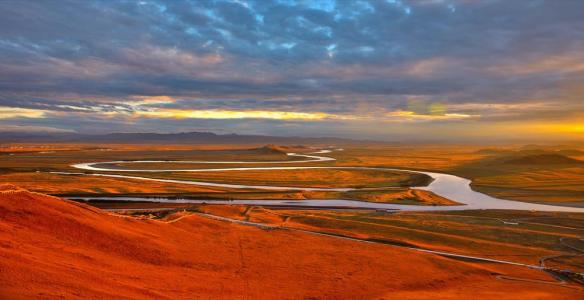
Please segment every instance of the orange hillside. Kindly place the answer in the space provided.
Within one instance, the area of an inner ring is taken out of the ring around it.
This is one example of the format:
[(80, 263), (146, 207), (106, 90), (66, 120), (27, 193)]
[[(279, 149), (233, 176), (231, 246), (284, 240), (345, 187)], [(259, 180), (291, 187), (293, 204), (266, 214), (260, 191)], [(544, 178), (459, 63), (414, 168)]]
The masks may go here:
[(0, 299), (54, 298), (63, 297), (68, 299), (111, 298), (147, 299), (236, 298), (394, 298), (467, 298), (471, 297), (494, 298), (556, 298), (577, 299), (580, 295), (577, 291), (548, 284), (496, 279), (495, 273), (518, 277), (542, 278), (542, 272), (525, 269), (463, 262), (388, 246), (370, 244), (283, 230), (268, 230), (209, 219), (198, 215), (188, 215), (171, 222), (124, 217), (108, 213), (92, 207), (3, 185), (0, 189)]

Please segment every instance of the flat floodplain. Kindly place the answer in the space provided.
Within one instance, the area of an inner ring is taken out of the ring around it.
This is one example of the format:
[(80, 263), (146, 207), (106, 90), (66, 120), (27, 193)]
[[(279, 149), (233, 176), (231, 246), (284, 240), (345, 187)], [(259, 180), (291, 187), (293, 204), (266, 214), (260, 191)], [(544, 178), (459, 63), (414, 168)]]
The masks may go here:
[[(462, 146), (458, 145), (443, 146), (423, 145), (410, 146), (372, 145), (359, 147), (343, 145), (343, 151), (328, 153), (335, 161), (319, 162), (317, 166), (354, 166), (399, 168), (449, 173), (471, 179), (473, 189), (498, 197), (520, 201), (579, 206), (584, 200), (584, 166), (582, 153), (577, 146), (539, 150), (523, 150), (519, 147)], [(252, 162), (288, 161), (295, 159), (285, 154), (289, 152), (309, 153), (314, 150), (309, 147), (287, 147), (252, 145), (110, 145), (106, 148), (93, 145), (59, 144), (53, 145), (21, 144), (3, 148), (0, 157), (0, 179), (4, 182), (20, 184), (31, 190), (59, 195), (78, 194), (165, 194), (187, 195), (202, 192), (233, 192), (228, 189), (165, 183), (149, 183), (148, 187), (135, 180), (107, 178), (84, 178), (55, 174), (47, 174), (47, 172), (81, 172), (70, 165), (78, 163), (91, 162), (158, 160), (189, 161), (250, 161), (250, 164), (224, 164), (218, 165), (190, 163), (133, 163), (131, 168), (155, 170), (162, 167), (169, 169), (195, 168), (264, 167), (276, 166), (278, 163), (257, 165)], [(165, 179), (180, 179), (265, 185), (272, 185), (334, 187), (406, 187), (427, 184), (426, 178), (406, 173), (396, 173), (375, 171), (325, 170), (263, 171), (197, 173), (179, 172), (132, 174)], [(315, 163), (298, 163), (293, 166), (315, 166)], [(121, 169), (128, 168), (127, 164), (121, 163), (113, 166)], [(123, 172), (107, 172), (111, 174), (126, 174)], [(393, 193), (389, 190), (382, 194), (387, 195)]]

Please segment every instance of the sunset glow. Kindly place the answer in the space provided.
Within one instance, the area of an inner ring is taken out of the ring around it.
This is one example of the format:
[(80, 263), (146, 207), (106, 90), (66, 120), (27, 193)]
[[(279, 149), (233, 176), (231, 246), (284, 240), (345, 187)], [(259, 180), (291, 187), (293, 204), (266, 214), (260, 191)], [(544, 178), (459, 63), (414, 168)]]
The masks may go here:
[(583, 299), (584, 273), (584, 0), (0, 0), (0, 299), (299, 299)]

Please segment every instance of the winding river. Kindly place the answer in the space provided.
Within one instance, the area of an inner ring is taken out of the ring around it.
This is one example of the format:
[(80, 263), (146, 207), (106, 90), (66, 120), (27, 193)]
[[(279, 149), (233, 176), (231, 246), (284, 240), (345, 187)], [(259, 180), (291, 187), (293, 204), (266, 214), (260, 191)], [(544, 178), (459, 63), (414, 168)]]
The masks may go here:
[[(291, 206), (305, 207), (358, 208), (417, 211), (443, 211), (485, 209), (524, 210), (565, 212), (584, 212), (583, 208), (537, 204), (496, 198), (472, 190), (470, 186), (471, 181), (465, 178), (443, 173), (391, 168), (370, 167), (285, 166), (220, 168), (198, 169), (118, 169), (105, 167), (109, 164), (159, 163), (226, 164), (284, 164), (307, 163), (334, 161), (335, 158), (320, 155), (332, 152), (329, 150), (321, 150), (310, 155), (291, 153), (287, 156), (302, 158), (298, 160), (280, 161), (264, 161), (260, 162), (246, 161), (169, 161), (161, 160), (96, 162), (75, 164), (71, 167), (86, 170), (104, 172), (153, 172), (210, 172), (270, 170), (332, 169), (374, 170), (387, 171), (398, 171), (429, 175), (434, 180), (427, 186), (413, 188), (430, 191), (439, 196), (461, 203), (461, 205), (441, 206), (403, 205), (339, 199), (315, 200), (199, 200), (131, 197), (84, 197), (76, 199), (91, 200), (96, 199), (103, 200), (164, 202), (175, 203), (204, 203), (227, 204)], [(162, 182), (237, 189), (286, 190), (325, 191), (345, 191), (360, 190), (357, 188), (326, 188), (230, 184), (183, 180), (162, 179), (127, 175), (96, 173), (92, 174), (55, 172), (53, 173), (133, 179)]]

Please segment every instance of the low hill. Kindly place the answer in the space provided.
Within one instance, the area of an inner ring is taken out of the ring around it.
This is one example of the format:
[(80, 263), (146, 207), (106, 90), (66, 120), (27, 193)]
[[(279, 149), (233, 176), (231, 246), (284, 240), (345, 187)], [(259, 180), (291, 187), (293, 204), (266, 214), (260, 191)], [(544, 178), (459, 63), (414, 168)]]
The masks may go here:
[(164, 220), (142, 219), (111, 214), (89, 206), (4, 185), (0, 190), (0, 299), (190, 299), (194, 298), (307, 299), (367, 299), (389, 297), (415, 299), (429, 298), (504, 298), (512, 294), (514, 299), (553, 298), (577, 299), (579, 292), (551, 285), (497, 279), (494, 274), (529, 276), (538, 271), (508, 266), (464, 262), (411, 250), (285, 230), (256, 228), (184, 213), (175, 214)]
[(559, 154), (550, 153), (546, 154), (538, 154), (516, 157), (505, 160), (504, 164), (521, 165), (557, 165), (561, 164), (564, 165), (575, 164), (579, 165), (584, 163), (584, 162), (576, 159), (570, 158)]
[(557, 152), (557, 153), (562, 155), (569, 156), (584, 156), (584, 151), (579, 150), (575, 149), (563, 149), (558, 151)]
[(531, 155), (536, 155), (551, 154), (555, 154), (553, 153), (555, 152), (541, 149), (530, 149), (528, 150), (520, 150), (516, 152), (515, 151), (515, 155), (522, 155), (526, 156)]
[(488, 155), (494, 155), (505, 154), (513, 152), (512, 150), (501, 149), (489, 148), (484, 148), (486, 149), (481, 149), (476, 151), (475, 153), (479, 154)]
[(292, 152), (298, 152), (302, 153), (311, 152), (317, 151), (312, 148), (307, 146), (301, 145), (288, 145), (272, 144), (268, 144), (262, 147), (254, 149), (261, 152), (262, 152), (266, 154), (286, 154)]
[(284, 146), (274, 145), (275, 144), (271, 144), (255, 149), (256, 150), (260, 153), (269, 154), (285, 154), (290, 151), (287, 151), (288, 148)]
[(517, 151), (505, 149), (487, 148), (481, 149), (474, 153), (485, 155), (499, 156), (508, 155), (526, 155), (524, 156), (531, 155), (556, 154), (566, 156), (584, 156), (584, 152), (576, 149), (549, 150), (539, 149), (534, 149), (534, 148), (519, 150)]

